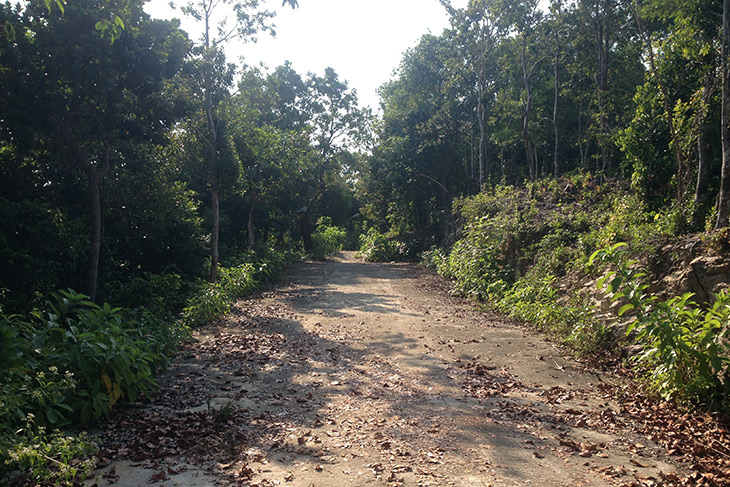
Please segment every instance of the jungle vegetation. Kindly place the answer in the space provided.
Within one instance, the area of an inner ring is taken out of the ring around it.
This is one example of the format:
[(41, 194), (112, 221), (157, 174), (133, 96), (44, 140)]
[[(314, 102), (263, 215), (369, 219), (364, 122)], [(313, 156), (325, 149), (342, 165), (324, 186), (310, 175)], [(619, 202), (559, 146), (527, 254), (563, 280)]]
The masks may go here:
[(617, 300), (627, 297), (646, 351), (642, 362), (658, 395), (690, 405), (727, 402), (727, 297), (720, 295), (708, 309), (685, 299), (655, 302), (619, 242), (628, 242), (633, 252), (648, 254), (658, 240), (699, 232), (720, 248), (727, 247), (730, 212), (730, 6), (728, 0), (471, 0), (464, 9), (441, 0), (451, 25), (441, 34), (426, 34), (404, 56), (392, 79), (382, 84), (379, 114), (359, 105), (356, 91), (331, 68), (321, 73), (297, 73), (288, 62), (269, 71), (229, 62), (224, 46), (268, 33), (272, 16), (254, 0), (220, 3), (192, 0), (182, 11), (208, 26), (215, 8), (234, 7), (227, 26), (210, 26), (200, 40), (190, 38), (177, 22), (149, 18), (141, 0), (27, 0), (0, 4), (0, 355), (0, 442), (5, 470), (22, 467), (71, 479), (81, 470), (64, 462), (90, 445), (84, 436), (69, 440), (67, 427), (97, 421), (119, 401), (135, 401), (155, 386), (154, 375), (190, 329), (226, 314), (232, 302), (280, 270), (287, 258), (322, 257), (345, 246), (372, 260), (423, 259), (455, 282), (455, 289), (557, 334), (580, 353), (593, 353), (613, 338), (579, 294), (562, 300), (556, 280), (573, 272), (614, 272), (602, 282)]

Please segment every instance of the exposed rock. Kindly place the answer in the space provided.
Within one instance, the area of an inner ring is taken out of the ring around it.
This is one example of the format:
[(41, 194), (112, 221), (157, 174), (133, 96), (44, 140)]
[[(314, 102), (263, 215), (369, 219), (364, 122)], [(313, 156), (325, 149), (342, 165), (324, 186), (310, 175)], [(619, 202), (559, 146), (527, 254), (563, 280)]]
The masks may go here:
[(671, 272), (664, 276), (659, 282), (657, 290), (668, 296), (679, 295), (686, 293), (694, 293), (693, 301), (704, 304), (710, 301), (712, 294), (730, 288), (730, 257), (706, 252), (703, 245), (697, 245), (688, 249), (687, 253), (677, 260)]

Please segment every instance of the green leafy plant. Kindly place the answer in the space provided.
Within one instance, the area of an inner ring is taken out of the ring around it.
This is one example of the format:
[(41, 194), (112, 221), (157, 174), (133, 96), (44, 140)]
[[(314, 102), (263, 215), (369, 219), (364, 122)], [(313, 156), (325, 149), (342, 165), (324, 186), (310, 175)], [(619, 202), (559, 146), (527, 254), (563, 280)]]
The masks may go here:
[(360, 236), (361, 246), (357, 254), (357, 258), (362, 258), (369, 262), (386, 262), (398, 260), (402, 257), (404, 248), (394, 241), (383, 234), (373, 227), (368, 229), (368, 231)]
[[(258, 259), (256, 263), (246, 262), (240, 262), (235, 266), (219, 268), (218, 280), (213, 283), (202, 280), (198, 281), (197, 290), (193, 292), (182, 312), (182, 322), (184, 326), (192, 328), (202, 326), (212, 321), (225, 317), (230, 311), (232, 305), (235, 300), (250, 293), (262, 283), (269, 280), (280, 272), (287, 260), (287, 256), (280, 252), (269, 251)], [(253, 255), (248, 256), (253, 259)]]
[(6, 454), (0, 453), (0, 457), (6, 465), (11, 465), (23, 471), (27, 475), (27, 479), (38, 485), (73, 486), (83, 482), (96, 466), (96, 456), (97, 446), (91, 437), (85, 432), (75, 435), (66, 434), (58, 431), (48, 432), (46, 428), (35, 424), (33, 415), (29, 414), (25, 420), (25, 426), (10, 438), (6, 436), (0, 440), (0, 452), (5, 450)]
[(345, 229), (340, 227), (334, 226), (330, 217), (321, 217), (317, 222), (317, 226), (315, 231), (312, 236), (314, 244), (314, 247), (311, 253), (312, 257), (319, 260), (323, 260), (328, 256), (342, 250), (347, 238), (347, 233)]
[(729, 331), (727, 325), (730, 320), (730, 296), (725, 291), (712, 296), (713, 303), (704, 309), (691, 299), (693, 294), (687, 293), (664, 301), (649, 293), (649, 285), (645, 282), (646, 274), (638, 269), (638, 262), (627, 258), (627, 244), (619, 243), (594, 252), (590, 258), (590, 263), (605, 262), (611, 263), (614, 269), (606, 272), (598, 281), (598, 287), (607, 290), (613, 300), (622, 304), (618, 312), (620, 316), (632, 314), (627, 333), (633, 335), (643, 351), (634, 359), (649, 371), (649, 385), (665, 399), (683, 403), (710, 402), (719, 396), (726, 400), (730, 391), (727, 370), (730, 359), (728, 344)]

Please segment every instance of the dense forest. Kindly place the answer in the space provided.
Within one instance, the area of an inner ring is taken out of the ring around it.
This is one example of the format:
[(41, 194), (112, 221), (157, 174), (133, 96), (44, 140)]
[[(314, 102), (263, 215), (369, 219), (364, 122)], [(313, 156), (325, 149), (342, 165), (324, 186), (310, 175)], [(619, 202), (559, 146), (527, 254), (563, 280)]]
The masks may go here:
[[(323, 257), (344, 245), (370, 260), (420, 259), (454, 281), (456, 289), (558, 335), (582, 354), (606, 351), (611, 331), (592, 317), (590, 298), (556, 282), (565, 276), (600, 277), (599, 282), (631, 317), (647, 350), (640, 365), (652, 372), (654, 392), (687, 405), (728, 404), (727, 296), (707, 294), (699, 302), (658, 300), (635, 266), (655, 262), (657, 246), (700, 232), (707, 247), (727, 251), (730, 202), (730, 73), (727, 61), (730, 5), (717, 0), (600, 0), (552, 1), (472, 0), (461, 10), (441, 0), (451, 25), (442, 33), (425, 35), (404, 56), (392, 79), (382, 85), (380, 115), (359, 106), (356, 91), (331, 68), (322, 73), (297, 73), (288, 63), (268, 71), (229, 62), (225, 46), (269, 34), (273, 15), (260, 9), (258, 0), (227, 2), (192, 1), (181, 10), (204, 27), (201, 39), (191, 39), (178, 22), (153, 19), (143, 12), (143, 0), (29, 0), (0, 5), (0, 299), (0, 352), (5, 358), (0, 374), (0, 445), (53, 444), (52, 429), (97, 420), (122, 399), (133, 401), (154, 385), (154, 373), (190, 328), (227, 313), (231, 301), (277, 272), (288, 258)], [(49, 456), (17, 447), (7, 458), (34, 466)], [(230, 7), (226, 23), (211, 25), (215, 9)], [(640, 255), (640, 264), (627, 263), (623, 242)]]

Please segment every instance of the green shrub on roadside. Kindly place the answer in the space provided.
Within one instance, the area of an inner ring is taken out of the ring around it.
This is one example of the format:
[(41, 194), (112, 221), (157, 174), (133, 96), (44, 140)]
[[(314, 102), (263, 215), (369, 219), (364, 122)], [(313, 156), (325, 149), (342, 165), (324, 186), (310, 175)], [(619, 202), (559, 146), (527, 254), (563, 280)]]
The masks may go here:
[(200, 279), (198, 289), (189, 300), (183, 311), (183, 322), (192, 328), (202, 326), (212, 321), (223, 318), (229, 313), (234, 300), (245, 295), (255, 289), (258, 283), (255, 277), (255, 264), (246, 263), (235, 267), (219, 267), (218, 281), (211, 283)]
[(35, 310), (31, 320), (27, 321), (18, 316), (3, 316), (0, 320), (0, 335), (3, 341), (2, 350), (10, 350), (11, 358), (1, 372), (2, 387), (15, 404), (3, 407), (3, 424), (12, 425), (32, 412), (40, 426), (63, 426), (77, 420), (87, 423), (104, 415), (122, 397), (133, 402), (156, 385), (154, 377), (155, 368), (166, 363), (174, 332), (167, 326), (155, 321), (152, 316), (141, 311), (131, 311), (93, 303), (85, 296), (69, 290), (54, 295), (44, 310)]
[(342, 249), (347, 239), (347, 233), (345, 229), (340, 227), (334, 226), (330, 217), (321, 217), (317, 222), (316, 229), (312, 236), (314, 245), (311, 255), (314, 259), (323, 260), (329, 255), (334, 254)]
[(663, 300), (648, 292), (649, 287), (645, 280), (646, 274), (637, 268), (637, 262), (627, 258), (625, 243), (619, 243), (594, 252), (590, 258), (590, 263), (608, 262), (614, 267), (598, 280), (598, 287), (607, 289), (614, 300), (623, 304), (619, 311), (619, 315), (631, 314), (631, 320), (627, 331), (643, 349), (634, 359), (640, 367), (648, 371), (647, 382), (651, 389), (667, 400), (673, 400), (681, 404), (709, 403), (720, 399), (727, 407), (730, 396), (730, 376), (728, 372), (730, 359), (730, 294), (724, 292), (711, 296), (712, 304), (703, 308), (693, 301), (690, 293)]
[[(230, 311), (234, 301), (250, 293), (260, 285), (278, 274), (286, 262), (286, 256), (282, 253), (274, 251), (269, 251), (258, 258), (256, 263), (242, 262), (233, 267), (220, 267), (218, 280), (213, 283), (202, 280), (198, 281), (197, 288), (188, 301), (182, 312), (182, 322), (188, 327), (195, 328), (225, 317)], [(254, 259), (254, 255), (250, 254), (249, 258)]]
[(15, 468), (35, 485), (76, 486), (90, 475), (96, 467), (96, 459), (97, 445), (86, 431), (76, 435), (55, 430), (47, 431), (46, 427), (35, 425), (33, 415), (29, 414), (25, 421), (24, 427), (11, 436), (0, 436), (0, 475), (2, 475), (3, 465)]
[(186, 333), (179, 326), (161, 321), (145, 310), (128, 310), (93, 303), (84, 295), (68, 290), (53, 295), (43, 308), (35, 310), (29, 317), (5, 314), (0, 308), (0, 351), (5, 359), (0, 368), (0, 475), (3, 470), (22, 470), (39, 482), (47, 480), (70, 486), (75, 477), (87, 468), (78, 455), (87, 456), (92, 446), (87, 437), (65, 434), (62, 429), (78, 423), (89, 423), (108, 413), (120, 399), (133, 402), (156, 386), (154, 375), (157, 368), (167, 363), (167, 355)]
[(380, 232), (375, 228), (370, 228), (368, 231), (360, 236), (361, 247), (356, 256), (363, 259), (368, 262), (388, 262), (402, 260), (406, 257), (407, 251), (403, 244), (389, 238)]

